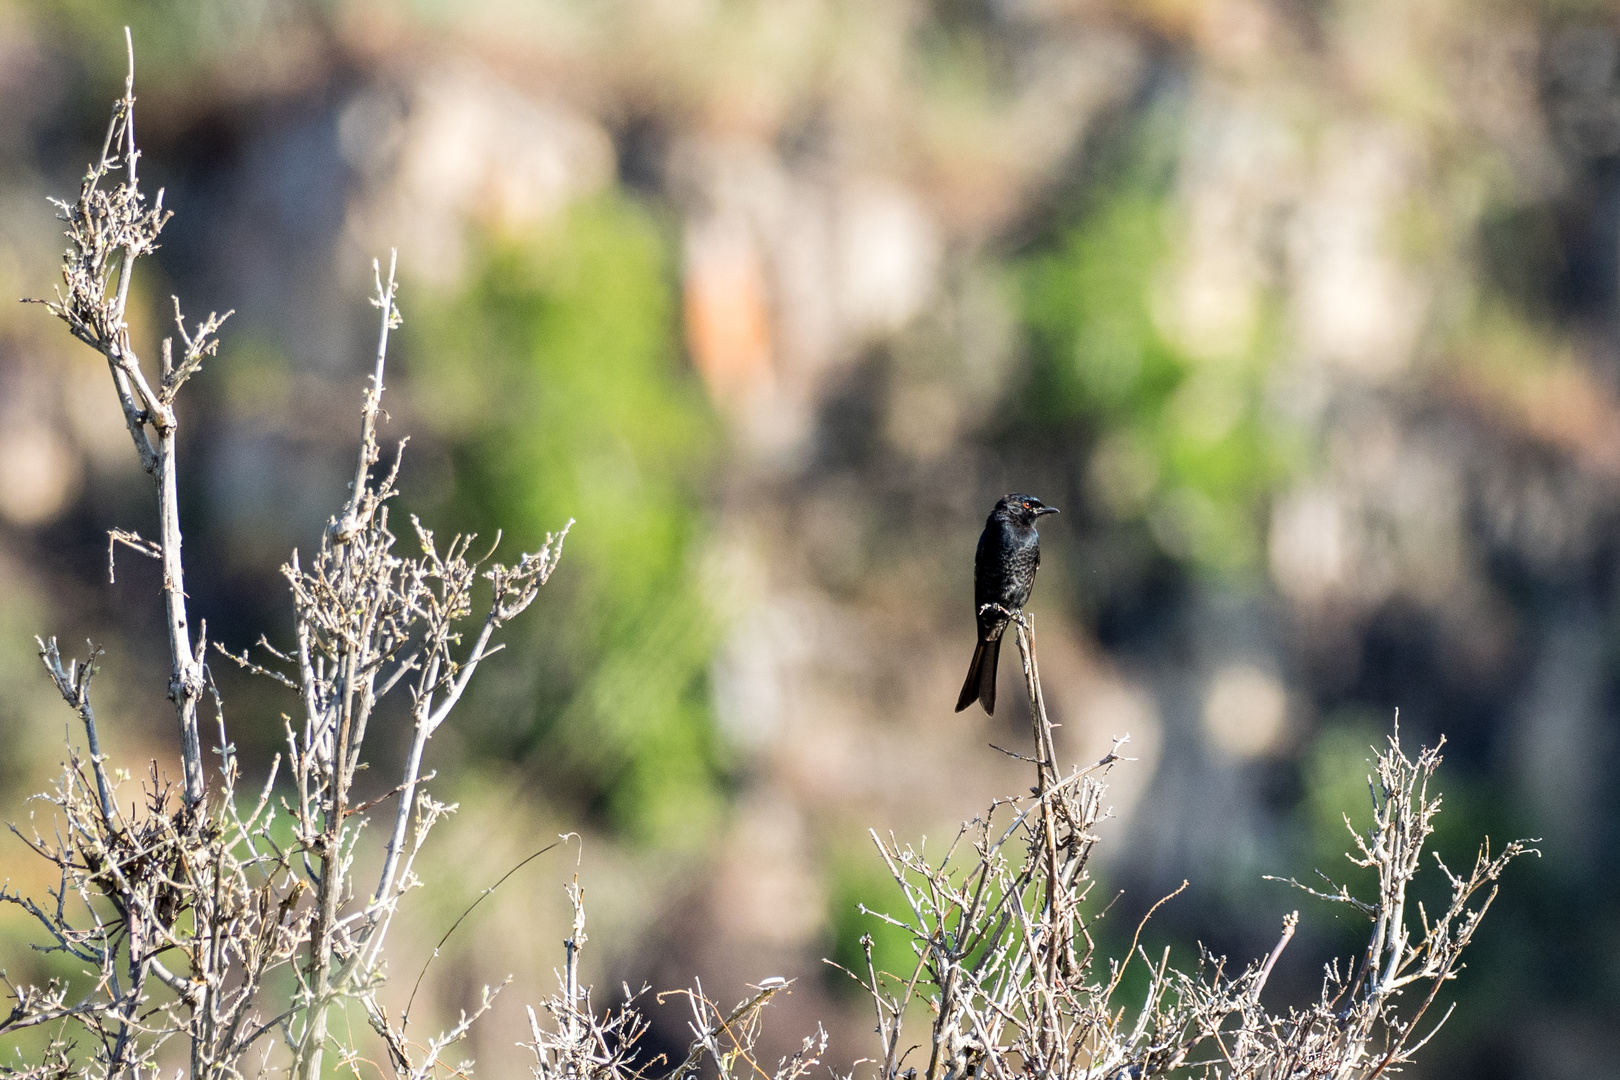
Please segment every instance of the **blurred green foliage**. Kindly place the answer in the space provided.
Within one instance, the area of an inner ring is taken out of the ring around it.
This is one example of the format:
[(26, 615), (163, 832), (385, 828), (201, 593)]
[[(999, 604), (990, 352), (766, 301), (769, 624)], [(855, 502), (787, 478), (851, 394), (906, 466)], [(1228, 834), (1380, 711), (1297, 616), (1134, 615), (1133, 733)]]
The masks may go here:
[(1030, 348), (1030, 371), (1023, 412), (1039, 433), (1092, 439), (1088, 485), (1115, 519), (1147, 522), (1164, 553), (1200, 569), (1226, 575), (1257, 569), (1263, 547), (1261, 528), (1265, 500), (1297, 453), (1284, 422), (1265, 406), (1263, 390), (1277, 319), (1263, 307), (1251, 338), (1237, 355), (1192, 357), (1164, 331), (1158, 299), (1177, 260), (1174, 188), (1176, 148), (1183, 131), (1176, 110), (1161, 104), (1136, 121), (1084, 196), (1084, 211), (1018, 265), (1024, 323)]
[[(1303, 794), (1299, 824), (1304, 834), (1303, 852), (1286, 868), (1271, 871), (1281, 877), (1292, 877), (1302, 884), (1325, 892), (1342, 883), (1360, 900), (1375, 899), (1378, 892), (1377, 876), (1371, 869), (1355, 866), (1346, 855), (1355, 851), (1351, 827), (1364, 836), (1373, 819), (1370, 781), (1376, 750), (1384, 745), (1388, 732), (1371, 713), (1354, 709), (1331, 718), (1312, 743), (1302, 764)], [(1297, 905), (1310, 928), (1330, 941), (1333, 955), (1352, 957), (1365, 948), (1369, 920), (1347, 905), (1312, 899), (1302, 894), (1278, 895), (1282, 902)], [(1319, 875), (1327, 875), (1331, 886)]]
[(699, 587), (695, 557), (703, 525), (701, 501), (719, 430), (696, 381), (680, 367), (671, 253), (666, 233), (648, 211), (616, 193), (577, 204), (556, 226), (522, 242), (491, 243), (479, 253), (459, 295), (428, 305), (413, 340), (415, 394), (451, 447), (457, 504), (447, 518), (475, 523), (485, 537), (499, 529), (527, 550), (575, 517), (560, 569), (534, 617), (519, 629), (521, 663), (539, 665), (531, 716), (496, 734), (495, 752), (529, 757), (553, 795), (575, 800), (636, 839), (667, 845), (696, 841), (718, 810), (723, 761), (712, 720), (706, 672), (715, 632)]
[[(128, 26), (137, 52), (138, 81), (148, 91), (193, 77), (197, 63), (213, 60), (233, 49), (264, 47), (265, 38), (298, 16), (298, 8), (265, 0), (29, 0), (21, 6), (39, 31), (62, 44), (97, 82), (104, 80), (109, 88), (121, 82), (126, 68), (126, 47), (122, 29)], [(330, 10), (338, 5), (326, 1), (312, 6), (317, 10)]]
[[(866, 979), (867, 964), (863, 939), (869, 935), (872, 943), (872, 963), (878, 972), (902, 982), (910, 978), (918, 962), (909, 932), (880, 918), (879, 913), (906, 920), (913, 918), (900, 888), (883, 863), (868, 851), (856, 851), (834, 860), (826, 869), (830, 939), (829, 958), (846, 970)], [(856, 998), (864, 994), (857, 983), (842, 971), (828, 967), (829, 984), (834, 991)]]

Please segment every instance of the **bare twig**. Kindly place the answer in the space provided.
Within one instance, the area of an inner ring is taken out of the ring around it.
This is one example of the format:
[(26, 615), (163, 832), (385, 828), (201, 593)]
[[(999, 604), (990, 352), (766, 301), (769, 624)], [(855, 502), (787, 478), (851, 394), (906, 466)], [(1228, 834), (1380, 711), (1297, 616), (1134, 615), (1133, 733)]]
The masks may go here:
[[(1030, 796), (997, 801), (986, 815), (964, 826), (967, 851), (960, 840), (939, 860), (891, 840), (873, 837), (904, 898), (903, 915), (878, 913), (881, 920), (908, 932), (920, 964), (909, 982), (877, 970), (870, 953), (862, 980), (875, 1005), (880, 1043), (879, 1080), (911, 1080), (900, 1050), (912, 1001), (921, 996), (932, 1018), (928, 1080), (1035, 1075), (1062, 1080), (1139, 1080), (1181, 1070), (1205, 1078), (1369, 1080), (1408, 1060), (1433, 1032), (1418, 1038), (1420, 1023), (1442, 986), (1460, 971), (1458, 958), (1488, 907), (1505, 866), (1528, 848), (1516, 842), (1494, 857), (1483, 847), (1471, 875), (1447, 873), (1453, 899), (1445, 914), (1411, 923), (1404, 900), (1440, 802), (1427, 783), (1440, 760), (1436, 749), (1410, 759), (1392, 736), (1371, 781), (1376, 820), (1368, 833), (1353, 835), (1354, 861), (1379, 873), (1378, 899), (1361, 901), (1342, 887), (1307, 892), (1366, 911), (1373, 925), (1366, 952), (1349, 980), (1330, 967), (1318, 1004), (1277, 1016), (1261, 1007), (1261, 992), (1299, 924), (1297, 912), (1286, 917), (1282, 936), (1267, 957), (1231, 976), (1223, 959), (1205, 955), (1196, 971), (1176, 969), (1167, 950), (1155, 958), (1138, 949), (1140, 926), (1128, 952), (1098, 969), (1084, 908), (1089, 886), (1086, 866), (1102, 813), (1102, 773), (1120, 757), (1113, 752), (1091, 769), (1061, 773), (1040, 683), (1032, 621), (1026, 613), (1010, 613), (1016, 626), (1032, 714), (1034, 755), (1011, 755), (1035, 766)], [(1124, 969), (1139, 955), (1148, 972), (1142, 997), (1122, 1003)], [(1001, 806), (1013, 809), (1011, 825), (991, 826)]]
[[(179, 327), (186, 348), (180, 366), (170, 368), (171, 343), (164, 342), (164, 373), (157, 390), (148, 382), (131, 341), (126, 309), (135, 262), (155, 249), (158, 236), (171, 215), (163, 207), (162, 190), (149, 208), (137, 182), (138, 151), (134, 131), (134, 56), (127, 28), (128, 67), (123, 95), (115, 104), (100, 157), (88, 169), (75, 202), (55, 201), (69, 241), (63, 261), (63, 283), (46, 306), (81, 340), (105, 356), (131, 437), (145, 469), (157, 482), (160, 537), (154, 544), (116, 530), (113, 538), (161, 559), (167, 630), (172, 662), (169, 689), (181, 731), (185, 802), (195, 809), (202, 801), (206, 787), (196, 709), (203, 687), (202, 665), (188, 625), (177, 494), (177, 418), (172, 401), (181, 384), (217, 346), (215, 334), (227, 316), (211, 314), (191, 336)], [(110, 188), (106, 186), (120, 172), (123, 176)]]
[[(298, 692), (302, 716), (287, 720), (289, 797), (272, 805), (282, 757), (274, 759), (252, 808), (237, 804), (239, 762), (227, 734), (223, 702), (205, 667), (207, 627), (188, 628), (176, 486), (176, 394), (217, 348), (217, 333), (230, 312), (188, 326), (174, 299), (175, 336), (163, 342), (159, 378), (150, 381), (131, 344), (126, 310), (135, 260), (151, 252), (168, 217), (160, 192), (149, 208), (137, 184), (132, 47), (124, 94), (115, 104), (103, 147), (73, 203), (57, 202), (68, 237), (62, 284), (46, 307), (107, 360), (131, 440), (158, 489), (159, 533), (154, 541), (120, 528), (109, 533), (109, 577), (117, 544), (161, 560), (171, 669), (169, 683), (181, 729), (181, 787), (173, 789), (154, 764), (135, 801), (122, 808), (104, 757), (90, 687), (99, 649), (83, 661), (64, 661), (55, 640), (39, 640), (39, 655), (56, 687), (84, 724), (90, 759), (72, 752), (50, 801), (60, 820), (54, 836), (16, 832), (58, 875), (49, 904), (0, 888), (0, 901), (20, 907), (46, 935), (47, 950), (65, 952), (93, 976), (88, 985), (12, 986), (13, 1006), (0, 1031), (65, 1021), (89, 1035), (83, 1064), (92, 1076), (154, 1076), (173, 1039), (186, 1042), (192, 1077), (240, 1077), (246, 1054), (279, 1032), (297, 1077), (318, 1077), (329, 1046), (350, 1066), (360, 1061), (353, 1044), (334, 1041), (326, 1016), (339, 1000), (359, 1002), (405, 1076), (425, 1076), (489, 1007), (493, 989), (416, 1054), (393, 1026), (376, 996), (384, 975), (382, 947), (402, 895), (418, 883), (411, 866), (435, 823), (454, 810), (423, 790), (422, 749), (462, 697), (477, 666), (500, 649), (495, 633), (529, 606), (557, 565), (567, 528), (510, 566), (470, 554), (473, 537), (455, 537), (443, 548), (414, 521), (419, 556), (398, 556), (387, 518), (401, 456), (380, 471), (377, 433), (389, 332), (399, 325), (395, 260), (386, 282), (375, 268), (381, 337), (363, 406), (356, 482), (306, 570), (295, 552), (285, 571), (293, 594), (296, 646), (277, 650), (261, 637), (266, 663), (218, 649), (241, 666)], [(401, 783), (378, 890), (357, 906), (352, 872), (361, 823), (384, 800), (357, 801), (351, 788), (377, 701), (400, 686), (412, 693), (413, 749)], [(208, 799), (196, 709), (206, 686), (213, 691), (220, 763), (214, 800)], [(493, 588), (469, 648), (462, 636), (480, 580)]]

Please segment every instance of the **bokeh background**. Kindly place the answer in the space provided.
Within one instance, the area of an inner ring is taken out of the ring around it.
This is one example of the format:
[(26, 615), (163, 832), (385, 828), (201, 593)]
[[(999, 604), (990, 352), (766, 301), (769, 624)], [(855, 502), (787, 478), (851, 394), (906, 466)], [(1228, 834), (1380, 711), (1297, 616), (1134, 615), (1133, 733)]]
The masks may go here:
[[(519, 1073), (522, 1006), (549, 991), (566, 927), (562, 886), (579, 872), (592, 917), (588, 965), (599, 985), (703, 986), (728, 1003), (770, 974), (799, 979), (766, 1028), (778, 1048), (825, 1021), (842, 1064), (871, 1052), (869, 1012), (822, 957), (852, 959), (871, 924), (855, 907), (893, 902), (865, 830), (945, 841), (963, 818), (1028, 781), (988, 743), (1020, 747), (1028, 723), (1010, 660), (998, 718), (950, 712), (971, 650), (970, 558), (985, 512), (1009, 488), (1056, 503), (1035, 603), (1047, 689), (1069, 758), (1098, 757), (1126, 733), (1100, 875), (1114, 903), (1099, 932), (1119, 947), (1154, 900), (1189, 879), (1143, 937), (1190, 963), (1197, 941), (1236, 959), (1264, 954), (1294, 907), (1304, 926), (1267, 990), (1277, 1006), (1313, 993), (1322, 961), (1355, 945), (1362, 926), (1262, 875), (1349, 874), (1340, 812), (1366, 813), (1366, 759), (1395, 716), (1408, 743), (1448, 739), (1439, 850), (1465, 862), (1479, 837), (1540, 836), (1543, 857), (1514, 866), (1458, 985), (1458, 1013), (1421, 1060), (1418, 1076), (1558, 1078), (1620, 1075), (1620, 746), (1620, 9), (1578, 0), (661, 0), (367, 3), (360, 0), (0, 0), (0, 296), (48, 295), (62, 244), (45, 197), (74, 191), (123, 75), (122, 25), (134, 27), (144, 179), (177, 213), (131, 304), (150, 350), (175, 292), (192, 315), (233, 308), (221, 355), (186, 389), (182, 486), (193, 614), (233, 650), (290, 626), (278, 565), (342, 502), (371, 340), (370, 260), (397, 245), (405, 283), (386, 435), (409, 438), (402, 504), (444, 534), (466, 528), (524, 547), (576, 517), (560, 571), (429, 752), (440, 797), (456, 800), (394, 949), (396, 1008), (440, 935), (485, 886), (561, 831), (584, 839), (527, 866), (467, 920), (427, 976), (418, 1021), (454, 1016), (482, 984), (517, 977), (471, 1039), (484, 1076)], [(153, 510), (101, 365), (37, 307), (0, 306), (0, 812), (20, 823), (56, 766), (70, 717), (37, 669), (32, 634), (104, 642), (103, 735), (125, 768), (175, 756), (154, 568), (127, 554), (108, 584), (106, 529), (147, 526)], [(215, 664), (237, 745), (260, 764), (278, 749), (281, 692)], [(47, 970), (11, 911), (0, 912), (0, 963), (18, 981)], [(6, 836), (0, 876), (40, 892), (42, 867)], [(680, 1042), (687, 1013), (678, 997), (655, 1011), (657, 1046)], [(399, 758), (398, 732), (376, 731), (376, 786)]]

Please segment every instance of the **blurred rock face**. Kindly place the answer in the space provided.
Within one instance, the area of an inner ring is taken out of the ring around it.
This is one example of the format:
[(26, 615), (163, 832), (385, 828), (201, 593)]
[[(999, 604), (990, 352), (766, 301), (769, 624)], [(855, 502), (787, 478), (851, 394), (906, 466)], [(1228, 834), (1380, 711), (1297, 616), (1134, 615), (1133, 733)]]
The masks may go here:
[[(394, 433), (415, 435), (406, 465), (408, 500), (425, 515), (529, 531), (581, 519), (557, 621), (516, 644), (453, 753), (466, 771), (500, 768), (532, 830), (588, 826), (628, 899), (611, 908), (620, 969), (731, 985), (770, 973), (805, 976), (780, 1029), (842, 1007), (813, 964), (864, 932), (846, 908), (892, 902), (860, 839), (867, 827), (939, 836), (1021, 781), (1016, 765), (983, 748), (1021, 738), (1018, 709), (993, 722), (948, 713), (972, 633), (968, 580), (973, 540), (996, 495), (1024, 488), (1060, 506), (1034, 606), (1066, 754), (1098, 758), (1127, 733), (1112, 830), (1123, 926), (1186, 875), (1196, 898), (1157, 917), (1167, 936), (1244, 954), (1291, 904), (1257, 882), (1338, 859), (1317, 814), (1320, 777), (1348, 774), (1397, 706), (1410, 739), (1449, 736), (1459, 833), (1541, 834), (1562, 922), (1507, 894), (1496, 932), (1540, 943), (1475, 959), (1495, 997), (1466, 1003), (1437, 1058), (1550, 1077), (1585, 1059), (1602, 950), (1550, 960), (1615, 914), (1598, 885), (1614, 869), (1611, 649), (1620, 416), (1617, 375), (1620, 50), (1607, 22), (1520, 6), (1223, 2), (1135, 6), (953, 3), (451, 6), (433, 20), (353, 5), (322, 16), (269, 4), (263, 22), (176, 26), (162, 46), (197, 63), (142, 72), (148, 161), (178, 211), (140, 333), (156, 339), (167, 293), (241, 314), (195, 405), (193, 589), (234, 648), (276, 623), (276, 562), (310, 537), (340, 490), (365, 339), (364, 268), (393, 244), (411, 277)], [(0, 314), (0, 575), (71, 595), (74, 620), (141, 639), (139, 593), (85, 593), (131, 477), (105, 387), (23, 309)], [(77, 174), (80, 45), (27, 4), (1, 31), (0, 263), (13, 294), (44, 294), (55, 252), (40, 198)], [(1552, 995), (1572, 1003), (1542, 1024), (1569, 1052), (1546, 1053), (1541, 1028), (1492, 1025), (1497, 1012)], [(509, 958), (472, 955), (454, 978), (476, 982)], [(848, 1013), (836, 1044), (856, 1057), (866, 1022)], [(27, 647), (13, 642), (0, 678), (25, 680)], [(494, 1067), (510, 1040), (491, 1033), (474, 1049)]]

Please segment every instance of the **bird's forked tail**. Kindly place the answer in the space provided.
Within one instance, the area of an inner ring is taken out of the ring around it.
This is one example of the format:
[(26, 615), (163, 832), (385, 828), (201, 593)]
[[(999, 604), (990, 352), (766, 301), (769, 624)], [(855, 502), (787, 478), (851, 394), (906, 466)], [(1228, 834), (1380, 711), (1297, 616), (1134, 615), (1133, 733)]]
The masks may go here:
[(988, 640), (981, 640), (976, 645), (968, 673), (955, 708), (957, 712), (963, 711), (977, 699), (988, 714), (993, 715), (996, 692), (996, 676), (1001, 640), (999, 636)]

